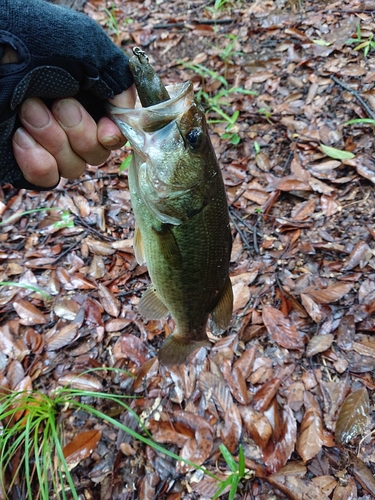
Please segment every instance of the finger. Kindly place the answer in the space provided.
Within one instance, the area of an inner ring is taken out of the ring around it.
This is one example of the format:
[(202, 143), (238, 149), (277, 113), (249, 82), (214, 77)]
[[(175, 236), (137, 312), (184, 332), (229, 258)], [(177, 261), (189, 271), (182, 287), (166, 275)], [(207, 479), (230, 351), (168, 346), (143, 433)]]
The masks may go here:
[(79, 177), (84, 171), (86, 164), (85, 160), (74, 152), (69, 142), (68, 136), (47, 107), (40, 99), (32, 98), (25, 101), (21, 108), (20, 115), (20, 119), (24, 127), (37, 143), (50, 153), (55, 159), (59, 170), (62, 176), (71, 179)]
[(69, 98), (55, 101), (52, 107), (52, 112), (54, 116), (67, 135), (71, 147), (73, 151), (91, 165), (99, 165), (105, 162), (109, 155), (108, 150), (102, 146), (98, 140), (98, 130), (96, 122), (80, 103), (74, 99)]
[[(106, 117), (103, 117), (98, 123), (98, 138), (100, 143), (104, 145), (105, 148), (112, 150), (122, 147), (126, 141), (126, 139), (113, 121)], [(113, 99), (109, 100), (110, 103), (118, 107), (127, 108), (134, 108), (135, 105), (136, 95), (135, 85), (132, 85), (128, 90), (124, 91), (120, 94), (116, 95)]]
[(13, 149), (16, 160), (21, 169), (26, 180), (35, 185), (46, 188), (55, 186), (58, 182), (60, 177), (56, 160), (52, 155), (33, 139), (33, 138), (24, 128), (18, 128), (13, 136)]

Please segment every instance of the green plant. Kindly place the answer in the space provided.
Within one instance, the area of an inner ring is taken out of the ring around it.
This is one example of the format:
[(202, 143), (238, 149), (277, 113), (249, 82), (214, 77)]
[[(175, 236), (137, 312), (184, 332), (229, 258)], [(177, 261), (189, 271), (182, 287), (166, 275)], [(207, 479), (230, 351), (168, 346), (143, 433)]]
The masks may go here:
[[(182, 461), (190, 466), (203, 472), (219, 482), (220, 486), (216, 498), (229, 483), (233, 490), (237, 475), (239, 480), (244, 476), (244, 457), (240, 447), (239, 471), (233, 471), (233, 464), (222, 450), (223, 455), (233, 472), (227, 480), (223, 481), (205, 468), (180, 457), (155, 442), (137, 415), (125, 402), (130, 396), (76, 389), (66, 386), (58, 389), (50, 396), (38, 391), (10, 391), (2, 387), (0, 394), (0, 496), (6, 496), (5, 484), (9, 493), (16, 478), (23, 478), (25, 490), (24, 500), (50, 500), (50, 492), (54, 491), (56, 500), (66, 500), (71, 497), (78, 500), (78, 494), (64, 453), (63, 444), (62, 410), (69, 411), (81, 410), (125, 432), (134, 438), (176, 460)], [(87, 397), (114, 403), (122, 409), (131, 412), (138, 422), (143, 433), (136, 432), (106, 413), (81, 401)], [(124, 371), (114, 368), (96, 368), (77, 375), (77, 380), (86, 373), (101, 370)], [(12, 465), (11, 478), (7, 476), (8, 469)]]
[(373, 39), (374, 35), (370, 34), (367, 39), (362, 36), (360, 25), (359, 23), (357, 26), (356, 32), (357, 34), (357, 38), (352, 38), (348, 39), (345, 43), (349, 45), (357, 44), (355, 48), (352, 50), (359, 51), (363, 49), (364, 55), (366, 58), (370, 51), (375, 49), (375, 42)]
[(219, 53), (219, 58), (223, 60), (226, 63), (233, 64), (232, 57), (238, 55), (242, 55), (242, 53), (234, 49), (238, 41), (238, 36), (232, 34), (228, 34), (224, 37), (229, 40), (228, 42), (225, 46)]
[[(223, 76), (198, 63), (188, 63), (181, 61), (177, 61), (185, 67), (194, 71), (200, 76), (202, 77), (202, 87), (198, 92), (196, 96), (197, 101), (204, 105), (207, 113), (214, 112), (221, 118), (207, 120), (210, 123), (225, 123), (227, 124), (223, 138), (230, 140), (231, 143), (237, 145), (240, 141), (240, 137), (237, 131), (233, 129), (238, 119), (240, 114), (239, 110), (234, 111), (232, 115), (229, 114), (221, 108), (228, 104), (228, 99), (234, 94), (253, 95), (257, 95), (256, 92), (244, 89), (240, 87), (232, 87), (228, 88), (228, 82)], [(206, 79), (210, 78), (221, 83), (225, 87), (213, 96), (204, 90), (204, 84)]]
[(359, 118), (357, 119), (349, 120), (348, 122), (344, 123), (344, 126), (354, 124), (369, 124), (373, 126), (375, 126), (375, 119), (369, 118)]
[(65, 209), (61, 215), (61, 220), (57, 221), (53, 224), (53, 228), (59, 229), (68, 228), (73, 228), (74, 226), (74, 222), (72, 214), (67, 210), (66, 211)]
[(261, 148), (260, 144), (256, 141), (254, 141), (254, 146), (255, 154), (258, 155), (260, 153), (261, 149)]
[(229, 495), (229, 500), (234, 500), (240, 481), (244, 478), (247, 478), (247, 475), (245, 467), (245, 460), (244, 451), (242, 445), (239, 446), (239, 453), (238, 464), (230, 452), (223, 443), (219, 447), (223, 457), (232, 472), (225, 481), (223, 481), (219, 488), (213, 496), (212, 500), (216, 500), (220, 496), (224, 489), (230, 486)]
[(19, 283), (15, 282), (4, 281), (0, 282), (0, 286), (9, 286), (23, 288), (27, 289), (31, 291), (36, 292), (48, 299), (51, 299), (51, 296), (47, 293), (37, 287), (27, 284)]
[(118, 174), (122, 173), (122, 172), (128, 168), (132, 160), (132, 156), (130, 153), (122, 162), (119, 168)]
[(260, 108), (256, 111), (260, 114), (263, 115), (266, 120), (269, 124), (273, 125), (273, 123), (271, 119), (272, 115), (272, 112), (270, 107), (269, 106), (265, 106), (265, 107)]
[(120, 35), (120, 31), (115, 11), (115, 6), (113, 3), (110, 9), (104, 8), (104, 10), (108, 16), (108, 20), (106, 24), (109, 30), (113, 32), (114, 32), (117, 37)]

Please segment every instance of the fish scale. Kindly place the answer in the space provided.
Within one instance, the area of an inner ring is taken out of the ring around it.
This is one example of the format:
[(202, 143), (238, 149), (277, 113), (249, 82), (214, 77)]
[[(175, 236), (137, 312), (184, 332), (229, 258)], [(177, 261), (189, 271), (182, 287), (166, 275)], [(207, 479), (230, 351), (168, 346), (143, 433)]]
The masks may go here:
[(152, 284), (140, 300), (138, 307), (142, 316), (148, 319), (160, 319), (170, 313), (176, 324), (175, 330), (165, 340), (159, 351), (159, 359), (164, 365), (182, 364), (196, 348), (210, 346), (206, 331), (209, 317), (211, 317), (211, 328), (214, 333), (222, 333), (227, 328), (231, 318), (233, 303), (232, 287), (229, 277), (229, 267), (232, 242), (225, 189), (220, 169), (210, 140), (204, 113), (195, 101), (191, 84), (182, 84), (165, 88), (141, 49), (136, 48), (130, 62), (138, 94), (144, 107), (136, 110), (129, 110), (110, 107), (110, 115), (127, 137), (134, 150), (133, 161), (129, 168), (129, 187), (136, 224), (134, 243), (135, 254), (139, 263), (146, 263)]

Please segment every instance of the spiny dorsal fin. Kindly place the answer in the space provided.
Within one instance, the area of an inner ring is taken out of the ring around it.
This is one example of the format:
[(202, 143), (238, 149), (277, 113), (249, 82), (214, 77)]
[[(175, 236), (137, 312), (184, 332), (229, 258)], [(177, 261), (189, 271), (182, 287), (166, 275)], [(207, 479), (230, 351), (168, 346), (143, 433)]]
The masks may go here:
[(168, 309), (162, 301), (154, 288), (152, 286), (146, 290), (142, 296), (138, 305), (138, 310), (141, 315), (146, 319), (154, 319), (156, 320), (164, 318), (169, 312)]
[(216, 336), (224, 332), (227, 328), (230, 322), (233, 310), (233, 295), (232, 284), (228, 275), (226, 282), (222, 295), (218, 303), (212, 313), (210, 323), (212, 331)]

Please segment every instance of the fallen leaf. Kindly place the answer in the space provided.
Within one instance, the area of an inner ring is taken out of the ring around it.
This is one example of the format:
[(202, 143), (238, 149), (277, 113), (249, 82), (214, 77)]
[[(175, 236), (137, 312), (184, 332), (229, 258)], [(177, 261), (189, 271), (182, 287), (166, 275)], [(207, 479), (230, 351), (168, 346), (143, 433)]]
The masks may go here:
[(20, 317), (21, 318), (20, 323), (24, 325), (28, 325), (45, 324), (47, 320), (44, 314), (35, 306), (28, 301), (29, 300), (21, 299), (12, 303), (15, 310)]
[(367, 389), (364, 387), (357, 390), (348, 395), (340, 409), (336, 424), (335, 435), (337, 443), (342, 445), (347, 443), (363, 432), (366, 426), (370, 411), (370, 404)]
[(262, 315), (263, 321), (272, 340), (281, 346), (290, 349), (295, 349), (302, 350), (304, 345), (303, 341), (296, 328), (288, 317), (287, 317), (280, 311), (272, 307), (264, 306), (263, 308)]
[(322, 447), (323, 443), (323, 424), (321, 411), (318, 404), (313, 396), (308, 392), (306, 393), (307, 403), (305, 406), (306, 410), (301, 423), (300, 430), (296, 445), (296, 450), (305, 463), (306, 462), (318, 454)]
[(76, 465), (83, 460), (91, 455), (91, 454), (96, 448), (101, 437), (101, 432), (98, 430), (91, 430), (89, 431), (82, 432), (74, 437), (74, 439), (63, 447), (63, 454), (67, 463)]

